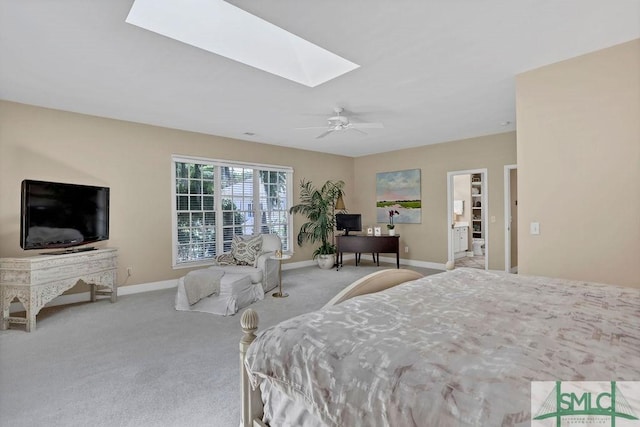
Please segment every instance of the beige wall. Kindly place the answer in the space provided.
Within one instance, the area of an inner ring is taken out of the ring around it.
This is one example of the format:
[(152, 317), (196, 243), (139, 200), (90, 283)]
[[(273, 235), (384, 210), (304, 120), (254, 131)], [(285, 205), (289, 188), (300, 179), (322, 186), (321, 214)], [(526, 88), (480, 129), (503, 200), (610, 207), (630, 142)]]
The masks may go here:
[(398, 224), (395, 231), (401, 236), (401, 247), (409, 246), (409, 254), (402, 252), (401, 258), (443, 264), (448, 260), (448, 229), (450, 222), (447, 217), (447, 172), (484, 168), (488, 169), (488, 218), (495, 216), (497, 222), (489, 223), (489, 268), (504, 270), (504, 166), (516, 162), (516, 139), (515, 132), (480, 137), (361, 157), (355, 159), (354, 178), (356, 193), (349, 203), (350, 212), (363, 214), (363, 225), (375, 224), (376, 189), (375, 185), (376, 173), (417, 168), (421, 169), (422, 217), (422, 224)]
[[(640, 287), (640, 39), (517, 75), (517, 149), (519, 204), (519, 269), (520, 273), (554, 276)], [(540, 222), (540, 235), (529, 235), (529, 224), (534, 221)]]
[[(294, 201), (298, 199), (298, 185), (302, 177), (321, 184), (328, 179), (345, 181), (347, 195), (353, 194), (353, 162), (352, 158), (249, 142), (77, 114), (0, 101), (0, 257), (37, 255), (37, 251), (23, 251), (19, 245), (20, 207), (20, 184), (24, 178), (107, 186), (111, 188), (110, 241), (95, 244), (99, 247), (111, 246), (119, 249), (118, 283), (128, 285), (166, 280), (183, 276), (186, 270), (172, 270), (171, 205), (171, 154), (180, 154), (212, 158), (292, 166), (294, 170)], [(313, 247), (297, 248), (292, 261), (310, 261)], [(294, 222), (294, 240), (303, 218), (296, 215)], [(132, 267), (133, 276), (126, 280), (126, 267)]]
[[(489, 221), (489, 268), (504, 269), (503, 167), (516, 161), (516, 133), (512, 132), (355, 158), (343, 157), (76, 114), (0, 101), (0, 256), (28, 256), (34, 253), (19, 248), (20, 182), (26, 178), (111, 186), (111, 239), (96, 245), (119, 247), (119, 284), (146, 283), (180, 277), (185, 271), (171, 269), (171, 202), (170, 155), (177, 154), (293, 166), (296, 201), (298, 196), (297, 184), (303, 177), (319, 184), (328, 179), (342, 179), (347, 183), (345, 200), (351, 213), (363, 213), (363, 226), (375, 224), (375, 173), (417, 168), (422, 172), (422, 224), (398, 224), (402, 247), (411, 248), (405, 259), (443, 264), (447, 258), (447, 171), (488, 168), (488, 218), (495, 217), (495, 222)], [(613, 283), (640, 287), (640, 72), (640, 40), (634, 41), (518, 75), (517, 79), (517, 142), (519, 230), (518, 235), (518, 265), (520, 273), (545, 275)], [(310, 260), (312, 247), (297, 248), (293, 261)], [(529, 223), (540, 222), (541, 235), (529, 236)], [(303, 219), (297, 216), (293, 227), (296, 233)], [(127, 266), (132, 268), (133, 276), (125, 280)]]
[[(19, 248), (20, 184), (24, 178), (109, 186), (111, 191), (110, 241), (95, 244), (99, 247), (111, 246), (119, 249), (119, 285), (146, 283), (180, 277), (185, 271), (171, 269), (171, 192), (170, 155), (177, 154), (292, 166), (294, 170), (294, 201), (298, 199), (298, 183), (303, 177), (319, 184), (329, 179), (342, 179), (347, 183), (345, 200), (350, 212), (363, 212), (364, 225), (375, 223), (375, 172), (417, 168), (422, 170), (423, 222), (416, 225), (399, 225), (403, 243), (410, 246), (410, 252), (402, 257), (420, 261), (444, 263), (447, 255), (446, 224), (446, 172), (488, 167), (490, 179), (490, 213), (498, 218), (491, 226), (491, 268), (503, 268), (502, 192), (501, 167), (515, 161), (515, 133), (510, 133), (441, 144), (355, 159), (351, 158), (261, 144), (59, 111), (8, 102), (0, 102), (0, 256), (30, 256), (36, 253)], [(297, 249), (292, 261), (310, 260), (313, 246)], [(294, 237), (304, 218), (296, 216), (294, 223)], [(132, 277), (126, 278), (127, 267), (132, 269)]]

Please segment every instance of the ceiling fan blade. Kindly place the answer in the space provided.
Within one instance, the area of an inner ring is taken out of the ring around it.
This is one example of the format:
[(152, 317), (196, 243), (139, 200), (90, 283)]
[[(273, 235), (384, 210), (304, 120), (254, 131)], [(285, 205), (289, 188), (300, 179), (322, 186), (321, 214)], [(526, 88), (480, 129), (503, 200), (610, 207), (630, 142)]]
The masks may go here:
[(330, 129), (326, 131), (316, 137), (316, 139), (322, 138), (326, 136), (334, 131), (333, 129)]
[(367, 133), (359, 129), (354, 127), (350, 127), (349, 130), (352, 130), (360, 133), (364, 135), (368, 135)]
[(326, 130), (315, 138), (318, 139), (323, 138), (333, 132), (338, 132), (346, 130), (353, 130), (365, 135), (369, 134), (359, 129), (380, 129), (385, 127), (382, 123), (358, 121), (354, 122), (351, 122), (346, 114), (342, 114), (345, 110), (341, 107), (336, 107), (334, 110), (335, 115), (328, 118), (328, 127), (298, 127), (294, 129), (322, 129)]
[(384, 128), (383, 124), (381, 123), (360, 123), (350, 122), (350, 126), (355, 129), (364, 129), (366, 128), (371, 129), (375, 129), (373, 128), (379, 129)]

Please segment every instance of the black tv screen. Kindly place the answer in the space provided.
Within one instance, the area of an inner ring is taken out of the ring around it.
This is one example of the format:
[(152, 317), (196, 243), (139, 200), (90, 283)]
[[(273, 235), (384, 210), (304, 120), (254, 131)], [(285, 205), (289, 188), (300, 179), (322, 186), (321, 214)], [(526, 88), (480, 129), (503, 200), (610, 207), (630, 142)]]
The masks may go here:
[(109, 235), (109, 188), (83, 185), (29, 180), (24, 180), (22, 184), (21, 203), (21, 239), (20, 244), (23, 249), (39, 249), (71, 247), (108, 239)]
[(361, 220), (361, 214), (335, 214), (336, 224), (336, 230), (344, 230), (344, 234), (347, 235), (351, 231), (362, 231)]

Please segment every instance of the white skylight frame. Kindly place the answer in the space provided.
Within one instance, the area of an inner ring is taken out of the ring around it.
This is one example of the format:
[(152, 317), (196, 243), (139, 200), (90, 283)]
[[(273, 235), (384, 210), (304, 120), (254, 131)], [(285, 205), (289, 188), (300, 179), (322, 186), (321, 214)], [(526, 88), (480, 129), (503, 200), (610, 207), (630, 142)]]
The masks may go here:
[(359, 67), (358, 65), (222, 0), (135, 0), (126, 21), (128, 23), (254, 67), (313, 88)]

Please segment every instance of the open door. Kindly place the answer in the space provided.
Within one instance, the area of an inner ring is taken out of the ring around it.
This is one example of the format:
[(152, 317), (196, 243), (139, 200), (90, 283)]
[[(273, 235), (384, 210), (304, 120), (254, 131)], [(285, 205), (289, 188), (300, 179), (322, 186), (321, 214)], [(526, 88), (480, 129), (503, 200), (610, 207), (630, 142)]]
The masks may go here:
[(488, 246), (488, 192), (487, 169), (474, 169), (448, 172), (448, 203), (447, 225), (448, 235), (448, 267), (468, 267), (484, 269), (488, 269)]

